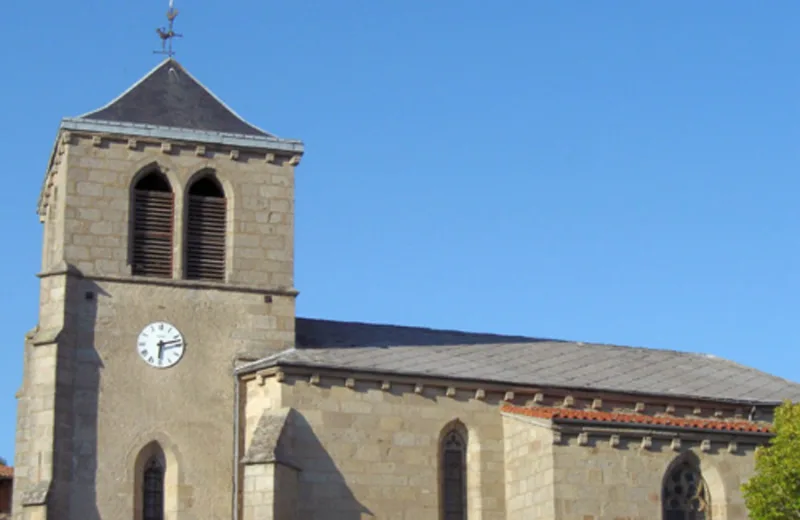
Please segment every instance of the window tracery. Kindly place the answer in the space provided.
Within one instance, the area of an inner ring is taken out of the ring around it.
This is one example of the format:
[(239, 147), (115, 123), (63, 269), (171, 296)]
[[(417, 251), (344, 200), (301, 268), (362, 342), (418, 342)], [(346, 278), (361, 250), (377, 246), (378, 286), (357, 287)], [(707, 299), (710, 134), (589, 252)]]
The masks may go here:
[(466, 441), (459, 431), (452, 429), (442, 438), (441, 456), (442, 486), (443, 520), (466, 520)]
[(662, 495), (663, 513), (664, 520), (711, 520), (711, 507), (710, 498), (706, 484), (696, 464), (689, 460), (684, 460), (673, 468), (665, 478)]

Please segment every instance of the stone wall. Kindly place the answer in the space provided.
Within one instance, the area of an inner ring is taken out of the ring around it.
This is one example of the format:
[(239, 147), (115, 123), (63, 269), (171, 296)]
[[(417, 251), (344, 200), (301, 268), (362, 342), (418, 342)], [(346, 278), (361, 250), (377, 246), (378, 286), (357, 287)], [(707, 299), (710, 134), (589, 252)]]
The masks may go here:
[[(570, 425), (500, 411), (507, 399), (526, 399), (515, 392), (450, 387), (446, 381), (416, 380), (393, 375), (382, 380), (373, 375), (314, 373), (298, 367), (266, 370), (246, 381), (245, 445), (254, 444), (256, 426), (265, 416), (291, 407), (296, 413), (291, 435), (293, 459), (300, 471), (297, 480), (298, 509), (283, 519), (357, 519), (368, 518), (436, 520), (440, 519), (439, 444), (443, 432), (452, 424), (463, 425), (468, 437), (467, 476), (469, 519), (618, 520), (652, 520), (662, 517), (662, 484), (671, 467), (683, 457), (694, 454), (710, 494), (713, 514), (708, 520), (747, 520), (740, 487), (753, 473), (754, 447), (766, 440), (761, 434), (622, 428), (598, 424)], [(258, 493), (268, 490), (248, 481), (246, 490), (261, 504), (267, 500)]]
[(578, 518), (588, 520), (614, 519), (621, 518), (632, 520), (652, 520), (662, 517), (662, 486), (671, 464), (679, 457), (691, 453), (699, 459), (701, 471), (711, 496), (713, 520), (747, 520), (747, 514), (739, 486), (752, 475), (754, 468), (753, 445), (739, 444), (733, 453), (728, 452), (728, 442), (712, 442), (708, 451), (700, 450), (701, 442), (684, 442), (675, 450), (670, 440), (654, 438), (648, 448), (642, 446), (642, 436), (621, 437), (617, 446), (611, 446), (608, 435), (594, 437), (589, 435), (586, 445), (580, 445), (574, 436), (553, 447), (555, 470), (554, 480), (555, 488), (556, 519)]
[(532, 518), (555, 518), (555, 506), (553, 436), (549, 427), (526, 418), (504, 415), (503, 420), (505, 439), (505, 471), (507, 520), (522, 520)]
[(242, 513), (241, 520), (289, 520), (297, 518), (298, 504), (297, 488), (298, 474), (296, 469), (279, 464), (265, 464), (247, 465), (244, 472)]
[[(76, 279), (75, 292), (83, 299), (71, 310), (76, 316), (67, 329), (76, 331), (73, 343), (65, 338), (58, 343), (58, 351), (71, 354), (70, 360), (59, 360), (59, 366), (71, 365), (76, 387), (59, 389), (59, 399), (66, 400), (65, 414), (60, 423), (65, 429), (57, 441), (68, 438), (72, 448), (59, 451), (61, 456), (74, 456), (77, 463), (73, 473), (65, 475), (73, 491), (72, 518), (128, 519), (133, 508), (134, 462), (140, 449), (155, 439), (166, 453), (172, 451), (179, 467), (179, 502), (183, 512), (212, 512), (219, 517), (230, 516), (233, 462), (234, 382), (231, 373), (237, 356), (243, 353), (259, 357), (289, 346), (262, 318), (277, 312), (292, 312), (292, 305), (282, 306), (279, 299), (268, 305), (260, 294), (132, 284), (123, 282), (98, 282)], [(137, 335), (146, 324), (158, 320), (169, 321), (183, 333), (187, 350), (179, 364), (167, 370), (154, 369), (140, 360), (136, 348)], [(55, 346), (32, 346), (34, 356), (48, 354)], [(45, 371), (30, 379), (37, 388), (43, 388)], [(254, 351), (252, 336), (261, 333), (260, 351)], [(52, 436), (42, 435), (38, 441), (45, 450)], [(93, 300), (84, 299), (87, 293), (93, 294)]]
[(69, 387), (70, 374), (66, 372), (64, 363), (59, 363), (64, 357), (65, 352), (59, 352), (58, 341), (64, 336), (63, 332), (66, 316), (68, 281), (66, 275), (43, 277), (40, 286), (40, 318), (38, 326), (26, 336), (23, 369), (23, 383), (18, 394), (17, 425), (15, 454), (16, 484), (14, 488), (13, 511), (15, 518), (21, 518), (22, 512), (23, 495), (37, 485), (49, 488), (56, 475), (55, 471), (56, 459), (54, 436), (59, 423), (58, 409), (63, 409), (64, 399), (57, 400), (57, 390)]
[[(46, 183), (43, 219), (46, 228), (43, 250), (39, 323), (26, 342), (24, 382), (19, 395), (16, 462), (19, 477), (15, 492), (15, 515), (42, 513), (45, 502), (56, 519), (110, 520), (135, 518), (137, 479), (135, 468), (140, 453), (155, 442), (167, 459), (167, 519), (230, 518), (232, 505), (234, 394), (232, 371), (237, 361), (257, 359), (294, 344), (293, 233), (293, 167), (288, 159), (271, 154), (104, 136), (65, 134), (59, 140), (56, 162)], [(154, 166), (163, 171), (172, 183), (176, 202), (174, 278), (170, 279), (132, 277), (128, 262), (131, 182)], [(228, 200), (228, 260), (226, 282), (182, 281), (184, 194), (195, 177), (213, 171), (225, 189)], [(153, 369), (139, 359), (135, 345), (139, 332), (151, 321), (169, 321), (184, 334), (187, 353), (175, 367), (165, 370)]]
[(393, 383), (387, 387), (379, 382), (355, 381), (349, 386), (337, 386), (325, 377), (312, 383), (308, 379), (288, 376), (280, 385), (270, 386), (270, 380), (251, 379), (248, 383), (248, 423), (269, 406), (292, 407), (297, 411), (293, 434), (295, 460), (299, 468), (297, 519), (353, 520), (362, 518), (436, 520), (440, 519), (439, 484), (439, 442), (443, 431), (455, 421), (460, 421), (467, 431), (467, 505), (470, 520), (505, 520), (505, 503), (503, 425), (497, 409), (497, 403), (475, 398), (475, 392), (460, 391), (448, 396), (443, 388), (418, 387), (412, 383)]
[(88, 275), (130, 275), (128, 210), (131, 197), (131, 185), (140, 176), (156, 166), (169, 178), (175, 197), (175, 225), (174, 274), (179, 280), (183, 275), (181, 239), (185, 231), (186, 193), (192, 181), (207, 172), (214, 173), (224, 188), (228, 205), (228, 282), (258, 288), (293, 288), (293, 255), (294, 167), (283, 159), (267, 159), (267, 154), (215, 149), (208, 147), (72, 134), (66, 138), (66, 171), (64, 205), (64, 259)]
[(56, 148), (52, 173), (46, 180), (47, 204), (41, 208), (42, 212), (40, 219), (43, 224), (43, 239), (41, 271), (46, 273), (54, 265), (63, 260), (64, 247), (66, 184), (68, 159), (70, 151), (68, 147), (59, 143)]

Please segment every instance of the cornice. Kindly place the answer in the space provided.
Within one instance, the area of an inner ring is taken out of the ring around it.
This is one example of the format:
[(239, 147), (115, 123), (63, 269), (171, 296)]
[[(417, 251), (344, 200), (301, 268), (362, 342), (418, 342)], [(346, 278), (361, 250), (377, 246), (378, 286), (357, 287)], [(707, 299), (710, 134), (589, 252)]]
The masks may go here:
[[(765, 445), (773, 435), (766, 433), (734, 432), (673, 427), (637, 428), (627, 424), (605, 424), (601, 426), (594, 424), (566, 424), (551, 423), (549, 427), (552, 432), (552, 445), (556, 447), (576, 446), (593, 448), (604, 445), (614, 449), (645, 452), (655, 452), (668, 451), (679, 452), (691, 449), (706, 453), (710, 453), (724, 451), (735, 455), (754, 450), (757, 446)], [(520, 417), (511, 414), (503, 413), (504, 416)]]
[(112, 142), (124, 145), (131, 150), (141, 150), (144, 145), (159, 146), (161, 154), (174, 154), (180, 149), (189, 149), (195, 156), (208, 156), (212, 153), (226, 155), (231, 161), (241, 161), (251, 157), (269, 164), (298, 166), (304, 153), (304, 144), (298, 140), (281, 139), (276, 137), (258, 136), (156, 126), (150, 125), (70, 118), (65, 118), (61, 122), (48, 164), (37, 207), (37, 212), (43, 222), (52, 185), (60, 163), (64, 155), (77, 138), (91, 139), (93, 146), (100, 147)]
[(268, 136), (261, 136), (160, 126), (156, 125), (73, 118), (63, 118), (59, 129), (73, 131), (126, 136), (195, 143), (205, 143), (209, 144), (260, 150), (270, 150), (302, 155), (304, 151), (304, 146), (301, 140), (285, 139)]
[(567, 409), (600, 411), (658, 416), (683, 417), (688, 419), (741, 420), (750, 412), (750, 408), (734, 403), (663, 397), (651, 398), (609, 391), (592, 391), (547, 387), (524, 386), (430, 377), (362, 372), (340, 369), (326, 369), (297, 366), (276, 365), (254, 370), (244, 365), (234, 371), (243, 382), (255, 380), (262, 386), (270, 377), (283, 384), (293, 384), (299, 382), (313, 386), (328, 387), (345, 387), (357, 392), (376, 390), (422, 395), (429, 398), (446, 398), (484, 401), (490, 404), (532, 407), (555, 407)]

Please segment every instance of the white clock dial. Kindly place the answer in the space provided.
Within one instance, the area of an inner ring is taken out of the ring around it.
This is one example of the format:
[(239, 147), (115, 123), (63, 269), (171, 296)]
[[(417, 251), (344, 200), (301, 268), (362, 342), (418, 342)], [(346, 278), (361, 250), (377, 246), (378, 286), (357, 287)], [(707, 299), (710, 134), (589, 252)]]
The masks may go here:
[(182, 358), (185, 348), (183, 336), (175, 326), (165, 322), (155, 322), (146, 326), (139, 334), (136, 347), (139, 355), (145, 362), (154, 367), (161, 368), (167, 368), (175, 365)]

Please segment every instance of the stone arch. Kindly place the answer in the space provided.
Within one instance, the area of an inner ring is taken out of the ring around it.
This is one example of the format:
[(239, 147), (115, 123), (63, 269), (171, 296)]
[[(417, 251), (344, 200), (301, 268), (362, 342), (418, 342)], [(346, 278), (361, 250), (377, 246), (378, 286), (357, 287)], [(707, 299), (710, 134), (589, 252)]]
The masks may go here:
[(212, 178), (214, 182), (218, 183), (226, 199), (232, 201), (234, 191), (233, 186), (228, 177), (221, 173), (216, 169), (210, 166), (205, 166), (198, 169), (189, 176), (185, 184), (185, 190), (187, 195), (192, 185), (205, 178)]
[(133, 463), (134, 507), (134, 520), (149, 520), (150, 517), (145, 514), (145, 504), (148, 499), (147, 494), (152, 493), (153, 489), (146, 489), (149, 477), (155, 472), (161, 471), (161, 491), (160, 505), (163, 509), (163, 520), (173, 519), (179, 513), (180, 505), (179, 497), (180, 481), (180, 458), (173, 445), (153, 440), (143, 446), (137, 453)]
[(450, 431), (455, 430), (462, 434), (466, 438), (469, 436), (470, 432), (464, 423), (459, 419), (455, 418), (443, 425), (439, 432), (439, 443), (441, 444), (444, 438)]
[(726, 518), (724, 511), (726, 500), (724, 485), (720, 474), (716, 467), (707, 460), (701, 459), (697, 454), (690, 450), (683, 453), (674, 458), (666, 467), (662, 477), (661, 498), (662, 519), (667, 520), (721, 520)]
[(135, 186), (142, 177), (147, 175), (154, 170), (158, 171), (167, 178), (172, 188), (172, 191), (177, 195), (182, 191), (181, 188), (180, 176), (177, 168), (166, 156), (158, 159), (147, 158), (135, 163), (132, 169), (134, 173), (130, 181), (129, 185), (131, 189)]
[(175, 193), (168, 178), (159, 168), (155, 167), (151, 169), (145, 170), (136, 176), (135, 182), (131, 183), (131, 189), (141, 191), (155, 191), (169, 193)]
[(707, 457), (700, 459), (700, 470), (709, 492), (712, 503), (712, 511), (711, 520), (727, 520), (728, 496), (726, 487), (722, 473), (718, 467)]
[(233, 220), (231, 213), (230, 195), (233, 191), (226, 181), (220, 178), (215, 170), (210, 168), (203, 168), (191, 176), (186, 185), (184, 217), (186, 224), (183, 238), (184, 268), (184, 278), (191, 279), (224, 281), (227, 274), (227, 268), (231, 263), (229, 256), (231, 228)]

